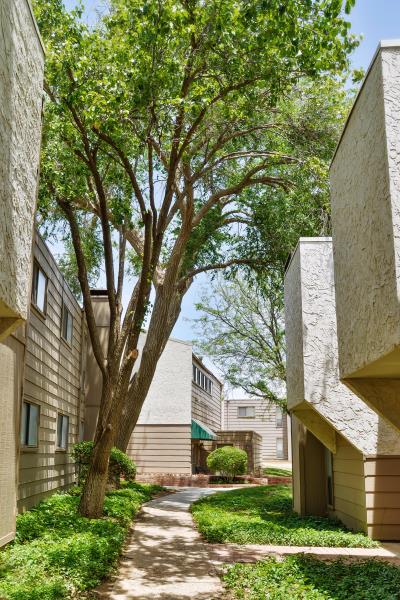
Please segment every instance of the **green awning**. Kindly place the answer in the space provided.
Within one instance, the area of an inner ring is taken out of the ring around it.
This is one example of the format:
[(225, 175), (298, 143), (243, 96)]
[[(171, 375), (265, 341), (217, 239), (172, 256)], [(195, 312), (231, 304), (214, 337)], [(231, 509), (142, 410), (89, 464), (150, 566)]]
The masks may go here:
[(201, 422), (195, 419), (192, 419), (191, 426), (191, 439), (210, 440), (215, 440), (219, 437), (211, 429)]

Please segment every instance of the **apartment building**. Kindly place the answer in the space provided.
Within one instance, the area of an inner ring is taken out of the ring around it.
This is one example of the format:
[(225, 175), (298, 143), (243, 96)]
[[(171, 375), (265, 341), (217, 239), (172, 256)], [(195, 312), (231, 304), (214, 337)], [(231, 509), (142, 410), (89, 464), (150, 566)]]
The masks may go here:
[[(1, 452), (8, 449), (9, 453), (4, 459), (4, 473), (12, 473), (7, 486), (1, 487), (0, 503), (3, 514), (8, 511), (9, 517), (8, 526), (13, 531), (16, 510), (21, 511), (28, 509), (53, 492), (66, 489), (75, 482), (75, 468), (70, 455), (71, 446), (79, 440), (84, 417), (84, 396), (83, 381), (85, 352), (85, 332), (81, 308), (65, 281), (49, 250), (39, 235), (34, 233), (32, 280), (28, 320), (0, 344), (0, 389), (2, 408), (8, 407), (11, 415), (8, 429), (2, 438)], [(9, 416), (6, 412), (6, 419), (1, 421), (4, 428)]]
[(15, 531), (17, 462), (18, 458), (18, 402), (14, 401), (20, 393), (19, 382), (21, 377), (23, 346), (19, 339), (24, 335), (20, 330), (14, 337), (9, 336), (26, 321), (29, 308), (29, 297), (31, 281), (31, 257), (33, 222), (36, 200), (41, 130), (41, 114), (44, 61), (44, 51), (28, 0), (3, 0), (0, 4), (1, 35), (0, 40), (0, 405), (2, 417), (0, 421), (0, 546), (14, 538)]
[[(288, 406), (292, 416), (294, 507), (301, 514), (331, 515), (338, 518), (352, 529), (362, 530), (379, 539), (397, 539), (400, 533), (394, 520), (400, 507), (400, 494), (390, 494), (391, 479), (374, 472), (374, 466), (378, 460), (387, 466), (397, 461), (400, 453), (400, 432), (343, 384), (339, 377), (335, 295), (332, 243), (330, 238), (301, 238), (287, 270), (285, 280), (286, 329), (287, 343), (287, 388)], [(389, 502), (394, 512), (380, 510), (376, 505), (378, 501)], [(381, 496), (387, 492), (385, 501)]]
[[(190, 475), (195, 471), (195, 466), (200, 459), (198, 453), (201, 443), (216, 438), (221, 422), (222, 384), (193, 352), (191, 343), (176, 339), (170, 338), (167, 343), (157, 365), (156, 371), (127, 450), (137, 466), (138, 475), (159, 473)], [(87, 359), (87, 380), (84, 435), (85, 439), (92, 439), (95, 431), (101, 393), (101, 380), (98, 367), (89, 345)], [(109, 321), (108, 299), (105, 292), (100, 290), (92, 290), (92, 297), (97, 327), (103, 344), (107, 344)], [(141, 333), (138, 344), (139, 358), (145, 342), (146, 335)]]
[(247, 398), (245, 399), (225, 399), (223, 405), (223, 418), (222, 429), (225, 431), (254, 431), (261, 436), (260, 457), (261, 462), (265, 462), (279, 460), (288, 460), (288, 419), (286, 414), (277, 406), (268, 405), (262, 398)]
[(295, 509), (302, 514), (331, 514), (338, 517), (349, 527), (366, 531), (373, 539), (400, 540), (400, 263), (400, 180), (398, 174), (400, 151), (400, 40), (380, 43), (347, 121), (331, 165), (331, 190), (333, 239), (301, 239), (288, 267), (285, 280), (288, 392), (288, 403), (292, 413), (292, 435)]

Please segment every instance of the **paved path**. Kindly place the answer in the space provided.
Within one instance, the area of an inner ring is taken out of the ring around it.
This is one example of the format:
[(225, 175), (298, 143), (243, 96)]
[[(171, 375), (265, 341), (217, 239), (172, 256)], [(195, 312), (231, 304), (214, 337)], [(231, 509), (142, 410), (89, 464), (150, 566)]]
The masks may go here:
[(155, 600), (213, 600), (219, 598), (222, 592), (222, 586), (214, 568), (214, 562), (211, 555), (213, 547), (203, 542), (194, 527), (191, 516), (188, 510), (191, 503), (199, 498), (220, 491), (215, 489), (195, 488), (186, 488), (181, 491), (155, 499), (146, 504), (134, 525), (133, 534), (123, 555), (117, 578), (101, 586), (98, 590), (100, 598), (110, 600), (150, 599)]
[(215, 600), (222, 597), (223, 590), (217, 571), (224, 563), (245, 562), (254, 562), (269, 556), (283, 556), (296, 553), (305, 553), (323, 559), (346, 557), (355, 560), (374, 558), (400, 564), (400, 544), (386, 544), (380, 549), (295, 547), (264, 545), (210, 544), (204, 543), (195, 529), (188, 509), (191, 503), (204, 496), (225, 490), (198, 488), (181, 488), (175, 493), (162, 496), (147, 503), (135, 522), (132, 535), (122, 557), (117, 577), (98, 588), (98, 595), (103, 600), (183, 600), (187, 599), (200, 600)]

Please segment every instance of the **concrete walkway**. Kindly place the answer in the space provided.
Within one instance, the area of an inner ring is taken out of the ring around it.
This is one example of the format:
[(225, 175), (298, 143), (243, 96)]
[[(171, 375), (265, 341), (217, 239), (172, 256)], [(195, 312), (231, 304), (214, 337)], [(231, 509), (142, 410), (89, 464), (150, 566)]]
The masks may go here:
[(202, 497), (222, 490), (199, 488), (185, 488), (176, 493), (163, 496), (147, 503), (135, 523), (133, 533), (125, 550), (116, 579), (102, 585), (98, 590), (99, 598), (110, 600), (150, 599), (155, 600), (211, 600), (218, 599), (222, 593), (222, 585), (215, 571), (211, 554), (213, 547), (204, 542), (195, 529), (188, 509), (191, 503)]
[(239, 562), (254, 562), (270, 556), (283, 557), (290, 554), (303, 553), (323, 559), (346, 558), (353, 560), (363, 560), (371, 558), (400, 564), (400, 544), (387, 544), (378, 549), (303, 547), (263, 545), (208, 544), (203, 541), (194, 527), (189, 510), (190, 504), (202, 497), (214, 493), (228, 491), (227, 489), (187, 488), (179, 488), (175, 493), (162, 496), (147, 503), (135, 522), (131, 537), (122, 557), (118, 574), (114, 579), (103, 584), (97, 591), (98, 597), (104, 600), (130, 600), (134, 599), (171, 600), (216, 600), (223, 597), (223, 589), (217, 573), (223, 564)]

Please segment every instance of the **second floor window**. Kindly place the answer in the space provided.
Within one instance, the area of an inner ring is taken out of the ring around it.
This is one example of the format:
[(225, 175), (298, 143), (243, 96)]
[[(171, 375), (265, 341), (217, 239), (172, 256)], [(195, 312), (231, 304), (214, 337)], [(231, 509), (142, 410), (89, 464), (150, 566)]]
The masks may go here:
[(73, 318), (71, 313), (68, 309), (65, 304), (63, 304), (62, 315), (62, 321), (61, 334), (63, 339), (71, 345), (72, 345), (73, 331)]
[(33, 267), (32, 295), (32, 302), (42, 313), (46, 314), (47, 302), (47, 285), (48, 279), (46, 275), (35, 260)]
[(193, 365), (193, 381), (196, 383), (203, 389), (210, 394), (212, 393), (212, 382), (210, 378), (205, 375), (205, 373), (200, 370), (197, 366)]
[(39, 405), (27, 402), (24, 401), (22, 405), (21, 424), (20, 440), (22, 447), (34, 448), (38, 446), (39, 415)]
[(282, 427), (283, 425), (283, 412), (281, 408), (277, 407), (276, 410), (276, 427)]
[(253, 406), (245, 406), (243, 407), (238, 407), (238, 417), (241, 418), (255, 418), (255, 407)]
[(59, 449), (66, 450), (68, 446), (69, 419), (68, 415), (58, 414), (57, 423), (57, 448)]

